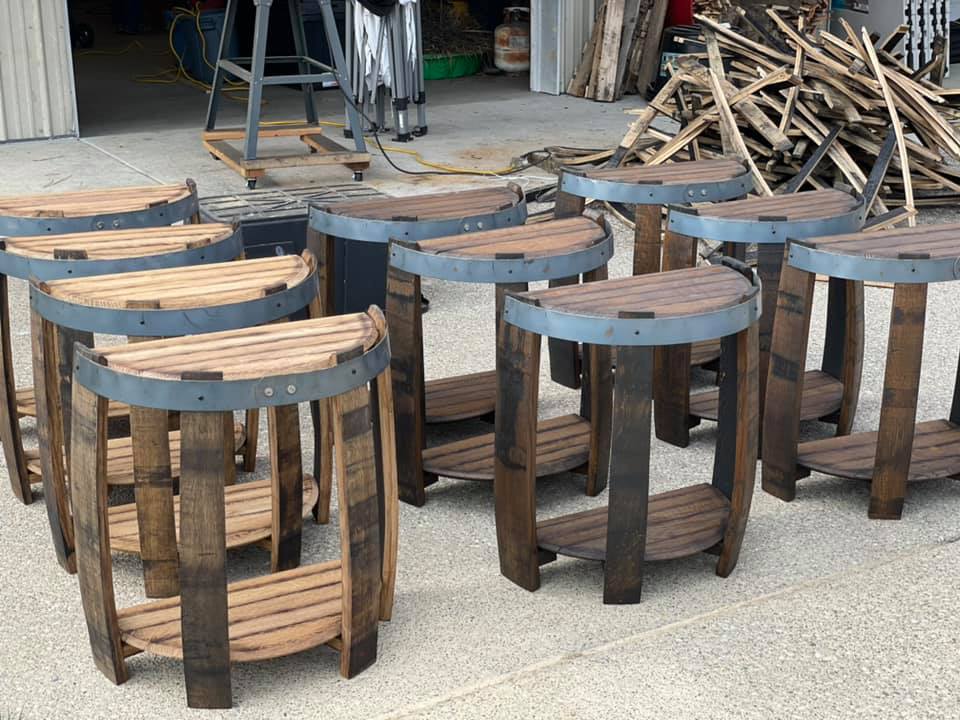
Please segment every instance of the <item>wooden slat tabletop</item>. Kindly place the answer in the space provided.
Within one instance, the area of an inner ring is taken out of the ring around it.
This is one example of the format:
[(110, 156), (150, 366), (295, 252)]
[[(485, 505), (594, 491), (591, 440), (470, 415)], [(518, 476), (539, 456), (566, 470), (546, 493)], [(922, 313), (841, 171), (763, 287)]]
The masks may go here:
[(29, 257), (53, 259), (58, 251), (85, 251), (88, 259), (119, 259), (171, 253), (214, 244), (233, 236), (234, 227), (228, 224), (210, 223), (135, 229), (111, 230), (52, 235), (9, 237), (4, 239), (6, 252)]
[(682, 185), (694, 182), (700, 183), (719, 182), (732, 179), (745, 173), (745, 167), (738, 161), (723, 159), (678, 162), (653, 166), (640, 166), (621, 168), (603, 168), (584, 172), (585, 177), (598, 180), (640, 184), (659, 184), (663, 185), (676, 184)]
[(487, 214), (515, 206), (520, 202), (520, 197), (510, 188), (498, 187), (442, 193), (367, 200), (349, 200), (325, 206), (325, 211), (342, 216), (378, 220), (441, 220)]
[(60, 193), (0, 197), (0, 215), (24, 217), (83, 217), (102, 214), (143, 210), (164, 203), (171, 203), (188, 197), (192, 190), (185, 184), (155, 186), (127, 187)]
[(785, 221), (793, 221), (827, 219), (848, 213), (858, 205), (858, 199), (843, 191), (832, 189), (824, 189), (782, 195), (749, 197), (744, 199), (695, 207), (697, 214), (704, 217), (713, 217), (734, 220), (760, 220), (766, 218), (775, 218)]
[(818, 238), (813, 238), (807, 243), (829, 252), (856, 256), (889, 258), (896, 259), (901, 253), (916, 254), (929, 254), (932, 259), (960, 257), (960, 223), (950, 223), (939, 225), (896, 228), (888, 230), (865, 233), (856, 233)]
[(495, 258), (497, 254), (523, 254), (525, 258), (543, 257), (564, 254), (589, 247), (603, 240), (606, 234), (602, 226), (589, 218), (580, 216), (529, 225), (463, 234), (420, 241), (417, 245), (419, 250), (430, 253), (478, 258)]

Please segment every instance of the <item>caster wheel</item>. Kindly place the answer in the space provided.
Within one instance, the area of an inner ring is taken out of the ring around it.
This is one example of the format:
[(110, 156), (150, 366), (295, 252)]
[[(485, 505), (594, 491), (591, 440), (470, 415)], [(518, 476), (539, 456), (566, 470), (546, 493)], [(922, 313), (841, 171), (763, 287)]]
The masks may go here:
[(251, 178), (247, 180), (247, 188), (250, 190), (254, 190), (256, 187), (257, 183), (257, 179), (255, 178)]
[(358, 171), (353, 173), (353, 180), (357, 182), (362, 182), (363, 178), (363, 173)]

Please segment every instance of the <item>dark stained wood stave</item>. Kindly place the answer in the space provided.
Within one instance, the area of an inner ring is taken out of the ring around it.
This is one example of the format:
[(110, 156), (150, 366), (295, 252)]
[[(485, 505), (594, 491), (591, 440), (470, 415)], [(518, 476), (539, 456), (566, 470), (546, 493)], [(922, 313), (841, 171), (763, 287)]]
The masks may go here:
[(691, 353), (690, 362), (691, 366), (702, 366), (711, 363), (720, 357), (720, 340), (708, 340), (691, 344)]
[(300, 562), (302, 523), (303, 515), (310, 512), (312, 504), (304, 505), (305, 483), (302, 467), (299, 414), (297, 404), (268, 408), (268, 429), (271, 465), (271, 571), (276, 572), (297, 567)]
[[(798, 450), (798, 464), (808, 469), (839, 477), (861, 480), (871, 480), (874, 474), (878, 432), (865, 432), (801, 443)], [(954, 477), (960, 472), (960, 427), (946, 420), (933, 420), (919, 423), (915, 426), (915, 432), (907, 482)]]
[[(711, 485), (699, 484), (651, 496), (649, 500), (645, 549), (643, 558), (645, 562), (672, 559), (692, 555), (716, 545), (723, 537), (729, 514), (729, 501)], [(590, 560), (606, 561), (607, 507), (587, 511), (548, 520), (537, 524), (537, 542), (539, 547), (550, 552)]]
[[(587, 463), (590, 453), (590, 423), (577, 415), (566, 415), (539, 422), (536, 434), (536, 476), (541, 477), (573, 469)], [(424, 469), (429, 473), (440, 476), (476, 480), (494, 480), (495, 432), (425, 449), (423, 456)]]
[(634, 253), (632, 267), (632, 275), (639, 275), (656, 273), (661, 270), (662, 237), (663, 221), (661, 205), (636, 205), (635, 212)]
[[(809, 370), (804, 373), (803, 389), (801, 399), (800, 420), (814, 420), (832, 415), (841, 407), (841, 400), (843, 393), (843, 384), (820, 370)], [(701, 419), (716, 421), (718, 416), (719, 393), (716, 389), (691, 394), (690, 414)]]

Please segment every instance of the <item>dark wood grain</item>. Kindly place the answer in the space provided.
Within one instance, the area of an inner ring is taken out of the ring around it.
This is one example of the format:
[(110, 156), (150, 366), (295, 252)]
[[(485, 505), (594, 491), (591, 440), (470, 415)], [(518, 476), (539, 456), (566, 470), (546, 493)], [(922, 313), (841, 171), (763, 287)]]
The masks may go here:
[(869, 517), (876, 519), (900, 519), (911, 461), (920, 377), (927, 294), (927, 284), (898, 284), (894, 288), (893, 302), (874, 472), (872, 477)]
[(31, 483), (25, 460), (17, 409), (15, 374), (12, 355), (8, 279), (6, 275), (0, 274), (0, 376), (0, 440), (13, 493), (24, 504), (32, 503)]
[(764, 400), (762, 454), (762, 486), (765, 491), (785, 501), (795, 499), (798, 474), (796, 464), (807, 351), (815, 276), (788, 265), (783, 269), (776, 307), (777, 320), (771, 344), (767, 394)]
[(271, 542), (271, 571), (276, 572), (296, 567), (300, 564), (303, 508), (303, 479), (300, 439), (299, 411), (297, 404), (268, 408), (268, 431), (270, 442), (272, 503)]
[(106, 444), (107, 436), (107, 402), (77, 383), (73, 391), (73, 437), (75, 441), (75, 451), (72, 456), (71, 489), (75, 528), (78, 540), (77, 561), (80, 592), (95, 664), (106, 677), (116, 684), (124, 683), (128, 677), (117, 618), (112, 575), (112, 565), (107, 524)]
[(635, 212), (634, 248), (632, 274), (637, 275), (659, 272), (661, 268), (662, 230), (662, 209), (660, 205), (637, 205)]
[(536, 496), (535, 492), (537, 416), (541, 338), (537, 334), (529, 333), (509, 324), (502, 324), (499, 329), (497, 362), (498, 382), (497, 414), (495, 420), (495, 460), (494, 487), (496, 524), (501, 574), (527, 590), (537, 590), (540, 580), (536, 533)]
[(180, 553), (181, 616), (184, 669), (188, 706), (198, 708), (231, 708), (231, 690), (227, 602), (223, 468), (224, 464), (223, 413), (181, 412), (182, 443), (180, 492), (181, 498)]
[(391, 370), (397, 429), (397, 467), (400, 499), (418, 507), (424, 505), (426, 483), (422, 461), (422, 452), (426, 445), (424, 424), (425, 416), (425, 390), (423, 360), (423, 337), (420, 280), (418, 276), (391, 267), (388, 271), (387, 282), (386, 315), (391, 341)]
[(375, 458), (375, 447), (369, 389), (363, 385), (333, 399), (333, 418), (338, 475), (342, 577), (342, 645), (340, 661), (340, 674), (349, 679), (373, 664), (377, 656), (378, 620), (380, 611), (382, 564), (380, 509)]
[(650, 347), (624, 346), (616, 348), (617, 366), (613, 394), (609, 500), (607, 525), (603, 599), (605, 604), (626, 604), (640, 602), (642, 582), (642, 565), (645, 552), (649, 487), (650, 433), (654, 350)]

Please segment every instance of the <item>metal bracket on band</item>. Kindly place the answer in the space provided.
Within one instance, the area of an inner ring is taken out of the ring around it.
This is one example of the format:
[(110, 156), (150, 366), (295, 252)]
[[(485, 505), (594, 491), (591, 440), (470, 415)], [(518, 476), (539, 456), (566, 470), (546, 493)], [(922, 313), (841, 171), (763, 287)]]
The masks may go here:
[(242, 235), (236, 231), (228, 237), (209, 245), (161, 254), (132, 257), (94, 260), (39, 258), (20, 255), (9, 251), (0, 251), (0, 274), (23, 279), (35, 278), (42, 281), (171, 268), (230, 261), (236, 259), (243, 251)]
[(576, 276), (602, 266), (608, 262), (614, 253), (613, 237), (608, 226), (606, 236), (592, 246), (561, 255), (526, 258), (483, 258), (424, 252), (395, 242), (390, 245), (390, 266), (415, 275), (453, 281), (477, 283), (522, 283)]
[(527, 210), (525, 199), (507, 209), (455, 219), (433, 220), (380, 220), (352, 217), (330, 213), (318, 207), (311, 206), (309, 224), (311, 229), (333, 237), (349, 240), (382, 243), (395, 239), (411, 242), (439, 237), (443, 237), (479, 231), (521, 226), (526, 222)]
[(254, 299), (228, 304), (172, 309), (110, 308), (91, 306), (54, 297), (32, 284), (30, 290), (31, 306), (40, 316), (57, 325), (78, 330), (104, 334), (149, 337), (169, 337), (238, 329), (261, 325), (289, 316), (307, 306), (320, 293), (315, 269), (310, 276), (296, 286)]
[(702, 208), (699, 215), (695, 209), (673, 206), (669, 208), (668, 229), (675, 233), (708, 240), (738, 243), (785, 244), (788, 239), (802, 239), (859, 232), (864, 221), (865, 215), (862, 197), (854, 209), (840, 215), (812, 220), (772, 220), (713, 217), (709, 215), (709, 207)]
[(952, 257), (931, 259), (870, 257), (848, 255), (836, 253), (797, 243), (790, 243), (788, 261), (791, 266), (808, 272), (850, 280), (877, 281), (897, 283), (923, 284), (937, 282), (960, 280), (960, 257)]
[(141, 407), (191, 412), (214, 412), (289, 405), (337, 396), (375, 379), (390, 363), (389, 337), (385, 335), (374, 347), (362, 355), (326, 369), (246, 380), (195, 380), (163, 379), (129, 374), (97, 363), (91, 350), (78, 343), (75, 345), (74, 380), (99, 396)]
[(503, 312), (504, 321), (523, 329), (543, 336), (598, 345), (621, 346), (659, 346), (691, 343), (725, 337), (740, 332), (755, 323), (761, 314), (760, 284), (754, 272), (753, 290), (743, 300), (735, 305), (718, 310), (687, 317), (618, 318), (570, 313), (531, 304), (507, 295)]
[(560, 191), (579, 197), (615, 202), (644, 205), (686, 204), (700, 202), (716, 202), (730, 200), (746, 195), (754, 189), (753, 179), (749, 171), (728, 180), (671, 184), (635, 183), (622, 181), (593, 178), (565, 170), (561, 174)]
[(197, 195), (194, 191), (185, 197), (175, 201), (140, 210), (75, 217), (25, 217), (0, 215), (0, 235), (15, 236), (26, 236), (142, 228), (169, 225), (188, 220), (199, 211), (199, 203)]

